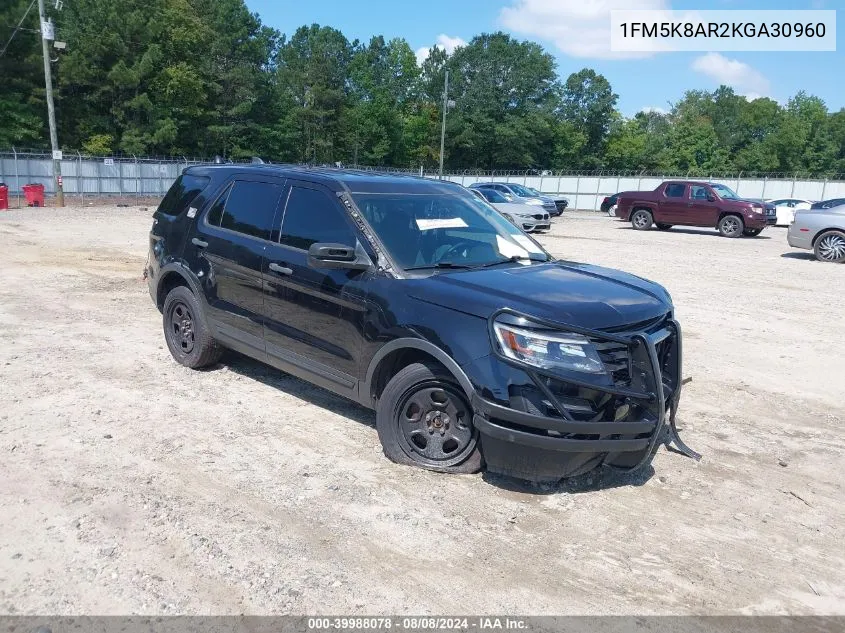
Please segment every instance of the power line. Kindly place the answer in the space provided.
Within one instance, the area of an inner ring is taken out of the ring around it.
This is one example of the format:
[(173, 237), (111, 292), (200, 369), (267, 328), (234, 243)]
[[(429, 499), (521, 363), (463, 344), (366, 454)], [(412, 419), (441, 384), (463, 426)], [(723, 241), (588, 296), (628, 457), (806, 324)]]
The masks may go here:
[(32, 1), (7, 42), (0, 53), (0, 58), (2, 58), (15, 36), (20, 29), (21, 31), (21, 26), (27, 17), (29, 13), (35, 4), (36, 0), (32, 0)]

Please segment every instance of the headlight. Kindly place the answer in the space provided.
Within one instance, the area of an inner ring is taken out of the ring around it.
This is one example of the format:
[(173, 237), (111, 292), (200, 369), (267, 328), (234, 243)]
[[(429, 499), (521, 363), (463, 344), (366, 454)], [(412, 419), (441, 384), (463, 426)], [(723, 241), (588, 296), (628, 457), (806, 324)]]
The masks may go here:
[(538, 367), (548, 369), (556, 368), (596, 374), (605, 373), (605, 368), (595, 348), (587, 338), (582, 335), (544, 330), (530, 330), (494, 321), (494, 330), (499, 346), (506, 357)]

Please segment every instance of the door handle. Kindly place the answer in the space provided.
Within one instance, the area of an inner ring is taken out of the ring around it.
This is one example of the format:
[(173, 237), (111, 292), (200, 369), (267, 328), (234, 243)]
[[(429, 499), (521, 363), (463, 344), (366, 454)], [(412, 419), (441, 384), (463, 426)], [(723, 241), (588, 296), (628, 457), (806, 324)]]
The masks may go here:
[(294, 272), (291, 268), (285, 267), (276, 263), (269, 263), (269, 269), (280, 274), (285, 275), (290, 275)]
[(195, 237), (191, 241), (192, 244), (200, 248), (204, 248), (208, 247), (208, 242), (207, 242)]

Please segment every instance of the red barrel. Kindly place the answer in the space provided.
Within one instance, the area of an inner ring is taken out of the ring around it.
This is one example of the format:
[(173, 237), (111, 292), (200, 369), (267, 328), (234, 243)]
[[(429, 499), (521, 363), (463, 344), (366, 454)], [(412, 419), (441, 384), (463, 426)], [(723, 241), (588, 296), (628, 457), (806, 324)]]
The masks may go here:
[(8, 187), (4, 183), (0, 183), (0, 210), (8, 210)]
[(44, 184), (27, 184), (22, 187), (26, 200), (28, 206), (33, 207), (44, 207)]

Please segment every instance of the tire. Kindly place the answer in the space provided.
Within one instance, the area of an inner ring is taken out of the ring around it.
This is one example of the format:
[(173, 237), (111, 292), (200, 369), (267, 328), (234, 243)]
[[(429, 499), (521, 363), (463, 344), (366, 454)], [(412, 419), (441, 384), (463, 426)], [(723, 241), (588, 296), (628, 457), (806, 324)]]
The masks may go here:
[(834, 230), (829, 230), (821, 234), (816, 240), (814, 247), (814, 252), (817, 260), (832, 263), (845, 263), (845, 232)]
[(742, 236), (744, 231), (744, 223), (741, 217), (734, 215), (727, 215), (721, 218), (717, 226), (719, 232), (723, 237), (734, 238), (738, 238)]
[(635, 211), (631, 216), (632, 227), (636, 230), (649, 230), (653, 223), (653, 215), (647, 210), (640, 209)]
[(669, 224), (658, 223), (657, 225), (657, 229), (662, 231), (666, 231), (672, 228), (673, 225)]
[(376, 427), (385, 454), (392, 462), (446, 473), (474, 473), (479, 471), (483, 464), (478, 434), (472, 423), (472, 409), (461, 386), (443, 366), (433, 362), (410, 364), (396, 374), (387, 385), (378, 401), (376, 409)]
[(194, 294), (186, 286), (177, 286), (170, 291), (165, 299), (162, 312), (164, 333), (168, 348), (174, 359), (183, 366), (196, 369), (215, 364), (222, 356), (223, 348), (212, 338), (199, 302)]
[(606, 212), (608, 216), (612, 218), (616, 217), (616, 205), (613, 205), (608, 208)]
[(762, 231), (762, 229), (746, 229), (743, 231), (743, 235), (747, 237), (755, 237), (759, 235)]

